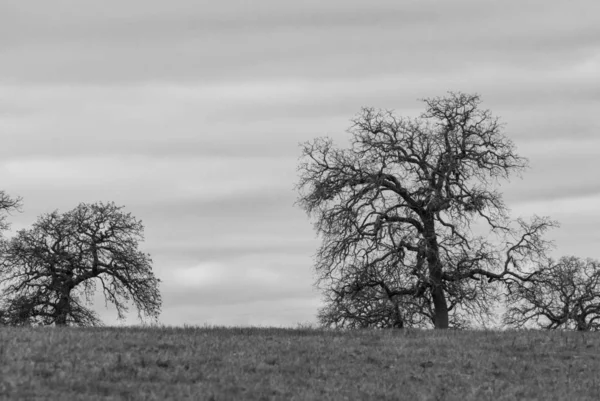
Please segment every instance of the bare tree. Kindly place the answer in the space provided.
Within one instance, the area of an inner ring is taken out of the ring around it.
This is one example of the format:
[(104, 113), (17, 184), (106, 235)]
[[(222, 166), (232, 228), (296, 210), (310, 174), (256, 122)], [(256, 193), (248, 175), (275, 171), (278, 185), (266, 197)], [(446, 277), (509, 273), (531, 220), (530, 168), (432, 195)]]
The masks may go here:
[(21, 198), (12, 198), (3, 191), (0, 191), (0, 234), (5, 230), (9, 228), (9, 224), (6, 220), (6, 213), (13, 211), (19, 210), (22, 201)]
[[(357, 294), (366, 287), (383, 289), (388, 298), (413, 299), (413, 305), (419, 305), (418, 314), (428, 317), (435, 328), (447, 328), (453, 319), (458, 324), (474, 316), (485, 317), (498, 299), (497, 284), (527, 279), (533, 265), (543, 259), (549, 244), (542, 239), (543, 232), (557, 224), (546, 218), (534, 217), (530, 222), (510, 220), (507, 209), (497, 188), (500, 180), (521, 172), (527, 165), (527, 160), (517, 155), (513, 144), (502, 132), (502, 127), (490, 111), (480, 109), (480, 97), (476, 95), (450, 93), (448, 97), (425, 99), (426, 111), (417, 119), (400, 118), (391, 113), (366, 109), (353, 121), (351, 148), (337, 149), (330, 139), (318, 138), (303, 145), (302, 161), (299, 167), (298, 204), (315, 220), (315, 229), (323, 240), (315, 258), (319, 287)], [(475, 235), (473, 224), (487, 227), (487, 235)], [(491, 242), (489, 235), (495, 236), (497, 242)]]
[(589, 259), (585, 260), (572, 256), (561, 258), (557, 261), (549, 260), (546, 267), (541, 269), (528, 281), (510, 283), (508, 297), (509, 307), (506, 312), (504, 322), (509, 326), (520, 328), (532, 325), (545, 329), (574, 329), (580, 331), (600, 331), (600, 261)]
[(79, 325), (84, 326), (97, 325), (101, 323), (96, 314), (83, 304), (91, 304), (97, 285), (101, 286), (106, 303), (110, 302), (116, 307), (119, 318), (124, 318), (130, 300), (135, 306), (141, 319), (143, 314), (156, 319), (160, 314), (161, 299), (158, 287), (160, 280), (155, 277), (152, 271), (150, 256), (138, 250), (138, 242), (143, 240), (143, 224), (113, 203), (82, 204), (65, 214), (55, 212), (41, 216), (31, 229), (18, 231), (17, 236), (3, 243), (0, 268), (0, 282), (4, 285), (3, 292), (2, 319), (6, 324)]

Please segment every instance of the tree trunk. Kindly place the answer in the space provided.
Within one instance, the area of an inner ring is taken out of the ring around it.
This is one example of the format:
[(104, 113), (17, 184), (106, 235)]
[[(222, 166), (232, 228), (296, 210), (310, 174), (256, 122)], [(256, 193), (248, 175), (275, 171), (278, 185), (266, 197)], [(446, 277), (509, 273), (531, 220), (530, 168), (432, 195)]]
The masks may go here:
[(397, 302), (394, 302), (394, 318), (393, 327), (401, 329), (404, 328), (404, 324), (403, 319), (400, 312), (399, 306)]
[(440, 286), (432, 288), (432, 294), (434, 306), (434, 325), (436, 329), (448, 329), (449, 325), (448, 308), (445, 295), (443, 290)]
[(70, 305), (70, 290), (69, 292), (61, 293), (59, 301), (56, 306), (55, 315), (55, 324), (58, 326), (67, 326), (67, 316), (69, 311)]
[(443, 288), (442, 273), (442, 266), (439, 257), (439, 249), (435, 232), (435, 227), (433, 218), (427, 220), (424, 225), (425, 230), (424, 235), (425, 242), (427, 247), (426, 251), (426, 255), (429, 271), (429, 276), (432, 287), (432, 296), (434, 307), (434, 325), (435, 329), (447, 329), (449, 326), (448, 307), (445, 294)]
[(588, 325), (585, 321), (585, 316), (576, 316), (575, 320), (576, 320), (577, 327), (576, 330), (581, 332), (585, 331), (589, 331), (589, 329)]

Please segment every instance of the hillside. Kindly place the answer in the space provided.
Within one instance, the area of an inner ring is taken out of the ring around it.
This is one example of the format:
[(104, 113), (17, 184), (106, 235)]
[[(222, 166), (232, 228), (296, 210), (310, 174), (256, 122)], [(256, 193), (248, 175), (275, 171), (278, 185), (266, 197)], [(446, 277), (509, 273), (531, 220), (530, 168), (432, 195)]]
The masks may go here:
[(596, 333), (554, 332), (431, 331), (403, 330), (339, 332), (308, 329), (238, 328), (25, 328), (3, 327), (0, 331), (0, 399), (33, 399), (88, 400), (99, 399), (182, 400), (186, 399), (223, 400), (341, 400), (345, 399), (468, 400), (513, 400), (517, 399), (600, 400), (600, 335)]

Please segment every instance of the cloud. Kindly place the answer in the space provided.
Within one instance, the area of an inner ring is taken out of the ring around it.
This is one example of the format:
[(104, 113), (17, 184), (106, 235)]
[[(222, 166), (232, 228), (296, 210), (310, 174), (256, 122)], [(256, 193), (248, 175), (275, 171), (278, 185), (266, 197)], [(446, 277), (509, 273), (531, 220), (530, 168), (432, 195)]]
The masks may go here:
[[(164, 309), (161, 319), (164, 324), (179, 325), (183, 321), (191, 325), (200, 325), (255, 326), (295, 327), (299, 323), (316, 323), (315, 312), (321, 304), (319, 297), (315, 296), (300, 298), (280, 298), (277, 302), (269, 301), (249, 301), (237, 304), (221, 305), (216, 309), (212, 303), (190, 305), (173, 308), (168, 307)], [(133, 319), (130, 324), (136, 324)]]
[(596, 193), (585, 196), (566, 196), (548, 200), (541, 200), (522, 202), (516, 205), (513, 209), (514, 212), (521, 215), (530, 215), (534, 214), (545, 215), (550, 215), (558, 218), (577, 214), (581, 216), (590, 215), (600, 217), (600, 210), (598, 210), (598, 204), (600, 204), (600, 190)]
[[(298, 300), (304, 300), (300, 305), (296, 305), (296, 314), (283, 319), (291, 324), (307, 320), (307, 316), (314, 322), (314, 312), (320, 297), (312, 288), (312, 279), (305, 273), (310, 267), (311, 260), (305, 256), (291, 257), (285, 254), (271, 254), (266, 257), (262, 255), (248, 255), (227, 260), (223, 263), (215, 262), (208, 262), (175, 270), (164, 276), (164, 282), (161, 289), (165, 303), (175, 314), (196, 307), (202, 312), (195, 312), (196, 320), (200, 314), (205, 318), (201, 323), (220, 324), (261, 324), (261, 320), (273, 314), (280, 315)], [(232, 310), (236, 312), (228, 316), (214, 311)], [(256, 310), (253, 305), (261, 304), (260, 310)], [(289, 319), (301, 319), (293, 321)]]
[(273, 255), (312, 255), (317, 245), (308, 220), (302, 211), (294, 207), (295, 194), (291, 191), (282, 191), (255, 193), (241, 193), (237, 196), (205, 201), (174, 201), (167, 203), (157, 203), (134, 207), (138, 216), (142, 216), (147, 228), (147, 246), (154, 251), (157, 263), (202, 263), (208, 261), (217, 261), (224, 262), (236, 257), (259, 255), (267, 259)]
[[(3, 174), (5, 187), (21, 193), (21, 188), (32, 194), (48, 193), (50, 199), (54, 194), (61, 197), (72, 191), (89, 193), (90, 197), (103, 198), (107, 195), (118, 195), (119, 201), (130, 203), (133, 197), (142, 205), (145, 201), (158, 202), (171, 199), (186, 200), (197, 200), (230, 197), (249, 191), (267, 191), (272, 188), (286, 187), (285, 179), (290, 176), (286, 160), (250, 158), (201, 157), (197, 158), (155, 159), (143, 156), (126, 156), (53, 158), (12, 160), (2, 163), (0, 167)], [(291, 191), (292, 184), (287, 182), (287, 188)]]
[(284, 4), (270, 0), (259, 3), (228, 2), (226, 7), (212, 3), (177, 1), (166, 3), (133, 1), (105, 2), (99, 7), (72, 1), (26, 3), (9, 1), (2, 23), (12, 33), (4, 43), (4, 56), (0, 58), (0, 76), (17, 81), (100, 83), (158, 80), (183, 81), (303, 76), (335, 78), (339, 76), (354, 77), (403, 72), (438, 74), (462, 71), (480, 63), (508, 63), (545, 69), (549, 65), (562, 65), (580, 57), (598, 45), (599, 29), (593, 11), (594, 3), (588, 0), (566, 4), (535, 1), (516, 1), (499, 4), (464, 1), (445, 3), (423, 1), (362, 3), (357, 1), (318, 3), (313, 1)]
[(308, 280), (303, 270), (310, 267), (310, 258), (301, 255), (291, 259), (284, 254), (271, 254), (267, 260), (261, 255), (247, 255), (237, 258), (227, 259), (227, 263), (217, 262), (205, 262), (200, 264), (177, 269), (169, 274), (163, 276), (165, 291), (172, 298), (171, 305), (191, 302), (186, 293), (194, 292), (195, 302), (204, 301), (213, 301), (218, 304), (227, 303), (238, 303), (246, 301), (267, 300), (274, 298), (289, 297), (311, 294), (312, 280)]
[[(561, 138), (567, 130), (571, 136), (591, 137), (600, 126), (594, 118), (596, 109), (599, 105), (598, 89), (588, 83), (595, 78), (560, 71), (540, 73), (514, 68), (503, 68), (499, 78), (497, 70), (480, 66), (467, 75), (449, 73), (439, 79), (428, 75), (383, 75), (355, 80), (340, 78), (327, 80), (291, 79), (200, 84), (149, 83), (120, 86), (16, 85), (0, 85), (0, 129), (11, 139), (4, 142), (0, 154), (4, 159), (25, 156), (73, 156), (137, 155), (157, 157), (241, 156), (252, 157), (274, 156), (295, 157), (298, 153), (297, 143), (319, 135), (331, 135), (343, 138), (353, 116), (364, 106), (394, 109), (398, 115), (416, 116), (423, 108), (415, 99), (443, 94), (447, 89), (483, 93), (484, 107), (489, 107), (506, 122), (514, 139), (538, 139), (539, 132), (544, 132), (545, 137)], [(501, 87), (493, 86), (499, 79), (506, 84)]]

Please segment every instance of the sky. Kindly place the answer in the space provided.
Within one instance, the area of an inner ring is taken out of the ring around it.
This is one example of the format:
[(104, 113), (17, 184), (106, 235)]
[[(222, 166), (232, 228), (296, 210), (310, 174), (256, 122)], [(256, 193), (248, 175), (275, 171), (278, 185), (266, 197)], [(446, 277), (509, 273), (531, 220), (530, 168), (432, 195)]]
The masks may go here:
[[(562, 224), (548, 236), (556, 241), (556, 254), (600, 258), (600, 6), (596, 0), (555, 1), (409, 0), (362, 1), (200, 0), (0, 0), (0, 189), (24, 199), (23, 212), (9, 216), (13, 230), (28, 228), (42, 213), (71, 210), (81, 202), (114, 201), (145, 224), (145, 240), (139, 247), (152, 255), (163, 298), (161, 324), (284, 326), (313, 323), (322, 298), (314, 286), (313, 256), (320, 243), (306, 214), (295, 205), (299, 143), (327, 135), (341, 146), (348, 146), (350, 121), (364, 107), (391, 109), (399, 116), (415, 116), (423, 110), (421, 99), (458, 91), (481, 94), (483, 104), (505, 123), (505, 134), (515, 142), (519, 154), (529, 158), (531, 169), (502, 187), (513, 216), (549, 215)], [(106, 324), (117, 324), (116, 313), (97, 298), (95, 307)], [(134, 312), (124, 324), (139, 323)]]

